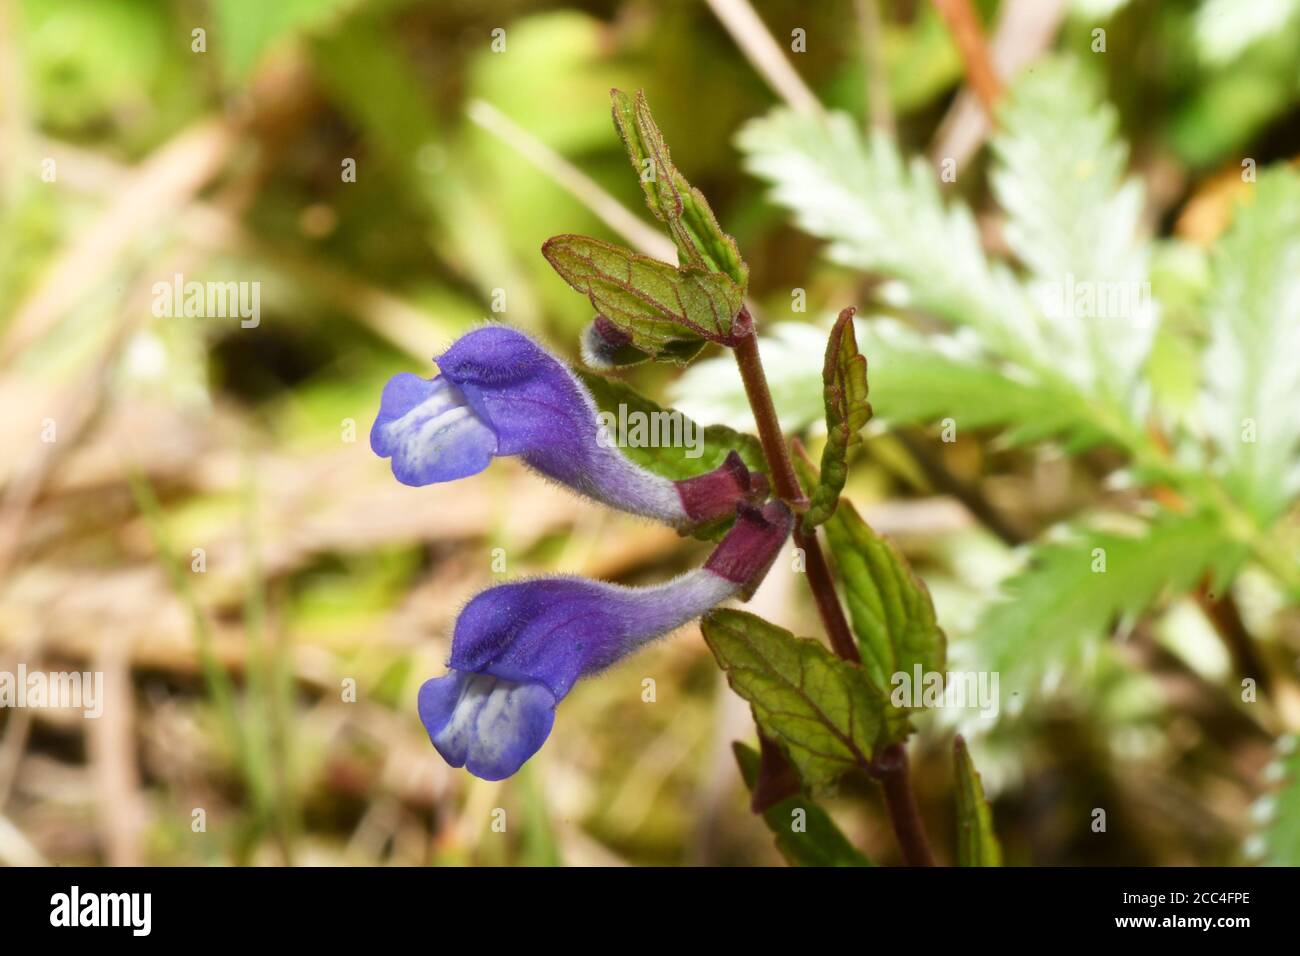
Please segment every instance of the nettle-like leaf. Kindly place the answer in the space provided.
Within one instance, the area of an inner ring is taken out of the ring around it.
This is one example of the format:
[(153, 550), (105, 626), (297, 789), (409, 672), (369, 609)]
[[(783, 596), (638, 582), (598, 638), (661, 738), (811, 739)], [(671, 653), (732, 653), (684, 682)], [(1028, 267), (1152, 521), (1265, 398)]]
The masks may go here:
[(1272, 791), (1260, 798), (1254, 814), (1262, 824), (1262, 831), (1253, 842), (1262, 851), (1264, 864), (1275, 866), (1300, 866), (1300, 735), (1291, 734), (1282, 737), (1277, 743), (1277, 756), (1268, 769), (1269, 782), (1274, 784)]
[(1003, 584), (1004, 597), (987, 608), (969, 638), (971, 652), (979, 668), (1000, 674), (1002, 692), (1027, 696), (1046, 678), (1054, 679), (1080, 663), (1114, 624), (1149, 607), (1167, 589), (1175, 592), (1188, 590), (1208, 572), (1220, 586), (1245, 556), (1241, 546), (1226, 538), (1219, 521), (1209, 515), (1165, 515), (1135, 535), (1078, 529), (1069, 540), (1042, 545), (1032, 555), (1028, 567)]
[(985, 797), (980, 776), (975, 768), (964, 739), (959, 735), (954, 739), (954, 771), (956, 790), (958, 833), (958, 864), (962, 866), (995, 867), (1002, 865), (1001, 848), (993, 827), (991, 807)]
[(1262, 524), (1271, 524), (1300, 492), (1300, 306), (1300, 173), (1281, 167), (1261, 174), (1251, 197), (1238, 209), (1232, 226), (1216, 248), (1213, 263), (1213, 286), (1206, 313), (1211, 338), (1205, 354), (1203, 418), (1223, 465), (1225, 483), (1237, 501)]
[(597, 358), (602, 366), (617, 361), (618, 350), (627, 346), (651, 357), (684, 362), (694, 355), (706, 340), (730, 345), (749, 330), (749, 324), (739, 317), (744, 293), (728, 276), (696, 267), (678, 268), (619, 246), (583, 236), (563, 235), (550, 238), (542, 247), (543, 256), (570, 286), (587, 297), (598, 315), (592, 333), (586, 340), (584, 354)]
[(796, 638), (791, 633), (747, 612), (723, 610), (711, 612), (702, 621), (703, 636), (736, 693), (750, 703), (760, 729), (786, 752), (806, 786), (817, 792), (831, 787), (849, 770), (868, 767), (878, 746), (905, 735), (898, 714), (888, 712), (888, 703), (857, 666), (838, 658), (817, 640)]
[(1104, 390), (1110, 398), (1128, 405), (1152, 343), (1157, 317), (1148, 279), (1149, 242), (1139, 233), (1144, 191), (1136, 178), (1124, 179), (1128, 150), (1118, 135), (1118, 112), (1101, 98), (1092, 79), (1073, 60), (1047, 59), (1017, 78), (1000, 110), (1001, 128), (992, 141), (995, 163), (990, 179), (994, 193), (1007, 218), (1003, 235), (1015, 255), (1029, 269), (1028, 288), (1042, 316), (1042, 336), (1063, 373), (1084, 391)]
[[(776, 848), (791, 866), (865, 867), (874, 865), (869, 858), (850, 843), (826, 811), (808, 796), (800, 793), (777, 802), (763, 810), (763, 819), (775, 838)], [(733, 745), (733, 751), (747, 788), (752, 792), (759, 777), (760, 754), (752, 748), (736, 741)]]
[(634, 98), (616, 89), (611, 91), (612, 109), (615, 124), (632, 164), (638, 174), (649, 210), (666, 226), (678, 249), (681, 266), (705, 267), (728, 275), (743, 293), (748, 283), (748, 270), (732, 237), (722, 231), (705, 197), (686, 180), (671, 162), (669, 150), (659, 129), (652, 116), (643, 92), (638, 90)]
[(872, 411), (868, 398), (867, 361), (858, 349), (854, 333), (853, 307), (841, 312), (830, 334), (825, 354), (822, 380), (827, 432), (827, 440), (821, 460), (820, 479), (811, 496), (810, 506), (803, 519), (805, 530), (811, 530), (824, 522), (834, 513), (847, 478), (849, 449), (860, 442), (860, 431), (870, 418)]
[(945, 633), (939, 627), (929, 590), (890, 540), (877, 534), (859, 515), (851, 502), (844, 500), (825, 526), (830, 551), (841, 580), (854, 631), (858, 639), (863, 669), (881, 692), (888, 694), (893, 675), (903, 673), (912, 676), (917, 665), (924, 673), (944, 670), (947, 648)]

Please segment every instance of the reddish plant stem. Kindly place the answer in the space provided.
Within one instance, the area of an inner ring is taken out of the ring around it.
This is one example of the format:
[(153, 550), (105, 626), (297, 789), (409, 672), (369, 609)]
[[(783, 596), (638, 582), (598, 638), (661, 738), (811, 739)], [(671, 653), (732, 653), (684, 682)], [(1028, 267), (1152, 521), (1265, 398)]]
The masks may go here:
[(861, 663), (860, 654), (838, 598), (830, 571), (815, 532), (805, 532), (797, 524), (794, 535), (797, 546), (804, 552), (806, 576), (833, 649), (838, 656), (854, 663)]
[(923, 823), (915, 801), (911, 785), (907, 752), (903, 744), (895, 743), (885, 748), (871, 770), (881, 783), (894, 831), (906, 866), (931, 866), (935, 864)]
[(765, 376), (757, 343), (757, 337), (747, 310), (742, 308), (743, 322), (751, 330), (733, 346), (733, 350), (742, 378), (748, 400), (754, 415), (760, 439), (770, 470), (774, 488), (778, 496), (797, 512), (804, 511), (809, 503), (798, 482)]
[[(734, 345), (733, 349), (777, 495), (800, 516), (808, 504), (797, 478), (762, 366), (755, 332), (751, 331)], [(927, 837), (911, 789), (908, 756), (904, 745), (895, 743), (886, 748), (869, 770), (881, 782), (892, 826), (906, 865), (935, 865)], [(834, 583), (815, 531), (805, 533), (797, 522), (794, 539), (805, 555), (807, 579), (829, 639), (837, 656), (860, 664), (860, 655), (834, 587)], [(752, 322), (746, 310), (740, 318), (752, 329)]]
[[(752, 332), (739, 341), (733, 349), (756, 422), (776, 493), (799, 515), (806, 509), (808, 502), (798, 482), (762, 366), (756, 335)], [(806, 576), (833, 649), (840, 658), (860, 663), (860, 655), (836, 593), (830, 572), (815, 531), (805, 532), (797, 522), (794, 534), (796, 544), (804, 554)]]

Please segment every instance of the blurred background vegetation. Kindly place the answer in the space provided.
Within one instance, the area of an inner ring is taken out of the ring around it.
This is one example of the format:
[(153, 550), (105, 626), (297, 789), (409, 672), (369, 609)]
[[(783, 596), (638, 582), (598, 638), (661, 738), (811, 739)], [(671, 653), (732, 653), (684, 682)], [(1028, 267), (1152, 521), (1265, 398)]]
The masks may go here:
[[(473, 481), (413, 490), (397, 484), (365, 440), (384, 381), (399, 370), (421, 371), (454, 336), (488, 318), (510, 321), (572, 357), (590, 308), (553, 275), (537, 250), (548, 235), (574, 231), (618, 240), (619, 206), (647, 219), (608, 114), (608, 88), (644, 89), (684, 174), (703, 191), (749, 261), (759, 321), (808, 324), (783, 336), (817, 368), (825, 319), (845, 304), (874, 305), (879, 276), (832, 262), (743, 165), (736, 131), (781, 101), (704, 0), (0, 0), (0, 403), (0, 669), (102, 670), (109, 699), (100, 720), (56, 710), (0, 711), (0, 863), (772, 864), (778, 859), (764, 826), (752, 816), (728, 745), (754, 730), (693, 629), (574, 690), (547, 746), (515, 779), (492, 785), (445, 766), (430, 746), (413, 707), (419, 683), (441, 672), (457, 608), (494, 579), (493, 549), (506, 556), (506, 575), (566, 571), (632, 583), (661, 580), (699, 560), (699, 546), (569, 497), (504, 460)], [(1009, 863), (1172, 864), (1300, 861), (1300, 801), (1286, 709), (1242, 706), (1235, 664), (1201, 603), (1173, 594), (1131, 616), (1129, 646), (1062, 690), (1044, 667), (1045, 698), (1021, 713), (967, 724)], [(1204, 253), (1231, 222), (1245, 155), (1264, 167), (1300, 157), (1300, 5), (1290, 0), (1010, 0), (975, 4), (1001, 61), (1020, 67), (1063, 52), (1116, 108), (1116, 138), (1129, 144), (1128, 169), (1144, 183), (1143, 227), (1160, 240), (1151, 273), (1166, 306), (1153, 377), (1167, 393), (1184, 386), (1205, 286)], [(1016, 560), (1015, 543), (1124, 495), (1104, 480), (1117, 466), (1105, 447), (1076, 452), (1048, 441), (1009, 445), (990, 427), (938, 444), (937, 427), (879, 428), (860, 452), (848, 491), (878, 529), (895, 537), (931, 587), (955, 651)], [(977, 107), (963, 91), (963, 60), (935, 6), (921, 0), (758, 0), (756, 12), (821, 105), (894, 131), (902, 154), (962, 157), (944, 198), (970, 204), (986, 246), (1002, 253)], [(1300, 616), (1266, 574), (1240, 576), (1238, 609), (1278, 688), (1294, 681)], [(152, 316), (153, 283), (185, 279), (260, 282), (262, 321)], [(914, 747), (914, 776), (941, 855), (951, 846), (947, 720), (926, 719)], [(881, 862), (897, 859), (874, 788), (863, 782), (829, 804), (847, 832)], [(773, 582), (755, 609), (804, 634), (817, 630), (803, 590)], [(661, 401), (671, 394), (672, 369), (643, 366), (629, 378)], [(734, 421), (737, 409), (704, 392), (685, 396), (697, 418)], [(820, 396), (777, 395), (792, 426), (810, 427)], [(1107, 833), (1089, 828), (1094, 807), (1108, 809)]]

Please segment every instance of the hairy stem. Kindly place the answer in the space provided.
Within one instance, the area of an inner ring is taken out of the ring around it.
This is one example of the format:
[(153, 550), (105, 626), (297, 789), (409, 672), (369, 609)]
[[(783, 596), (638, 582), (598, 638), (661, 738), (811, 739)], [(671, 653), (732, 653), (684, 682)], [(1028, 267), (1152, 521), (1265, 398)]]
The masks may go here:
[(860, 664), (860, 654), (835, 590), (834, 583), (815, 531), (805, 532), (800, 524), (796, 524), (794, 535), (797, 546), (804, 552), (806, 576), (833, 649), (839, 657)]
[[(776, 492), (797, 514), (806, 509), (808, 502), (800, 487), (774, 405), (759, 354), (756, 333), (752, 331), (733, 347)], [(870, 770), (882, 784), (892, 826), (906, 865), (933, 865), (933, 855), (911, 789), (907, 751), (900, 742), (886, 748)], [(815, 531), (804, 533), (800, 522), (795, 523), (795, 541), (805, 554), (807, 578), (832, 647), (838, 656), (855, 663), (860, 663), (860, 656), (834, 587), (834, 583)], [(745, 324), (753, 327), (746, 312)]]
[(894, 743), (885, 748), (873, 767), (873, 772), (882, 786), (892, 825), (906, 865), (913, 866), (931, 866), (935, 864), (923, 823), (912, 792), (907, 751), (902, 743)]
[[(774, 405), (759, 354), (756, 334), (752, 332), (737, 343), (733, 348), (777, 495), (798, 514), (807, 508), (808, 501), (799, 484)], [(860, 661), (860, 656), (834, 587), (830, 572), (815, 531), (806, 533), (797, 521), (793, 537), (805, 556), (806, 576), (831, 645), (838, 656), (856, 663)]]

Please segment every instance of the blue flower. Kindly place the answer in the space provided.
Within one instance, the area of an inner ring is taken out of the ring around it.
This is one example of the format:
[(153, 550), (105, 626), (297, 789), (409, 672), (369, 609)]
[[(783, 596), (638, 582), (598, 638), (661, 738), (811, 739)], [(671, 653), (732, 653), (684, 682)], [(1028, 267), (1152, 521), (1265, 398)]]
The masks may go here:
[(551, 730), (557, 704), (580, 678), (601, 671), (656, 638), (674, 630), (731, 597), (747, 598), (767, 571), (791, 529), (794, 517), (782, 503), (773, 501), (762, 509), (741, 503), (735, 523), (702, 567), (663, 584), (649, 587), (628, 587), (574, 577), (541, 578), (504, 584), (485, 590), (471, 600), (456, 620), (448, 675), (427, 681), (419, 692), (419, 714), (435, 747), (451, 766), (464, 767), (482, 779), (497, 780), (510, 776), (541, 747)]
[(378, 456), (391, 458), (393, 474), (404, 484), (418, 486), (458, 479), (482, 472), (494, 456), (519, 456), (536, 471), (607, 505), (686, 529), (731, 515), (738, 501), (760, 501), (767, 495), (764, 476), (750, 473), (735, 452), (722, 465), (705, 475), (678, 481), (659, 476), (631, 462), (603, 434), (591, 394), (565, 365), (518, 330), (492, 324), (463, 335), (437, 360), (441, 374), (430, 381), (409, 373), (398, 374), (386, 386), (371, 434), (371, 447)]

